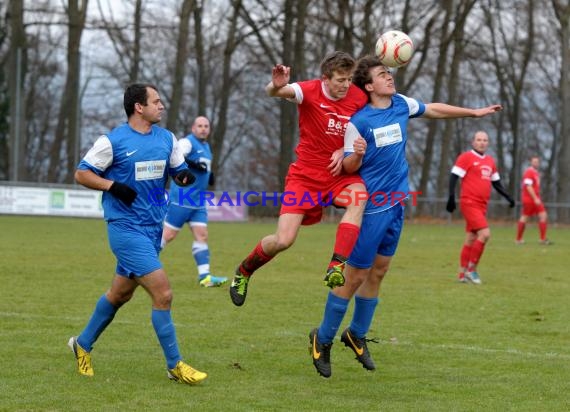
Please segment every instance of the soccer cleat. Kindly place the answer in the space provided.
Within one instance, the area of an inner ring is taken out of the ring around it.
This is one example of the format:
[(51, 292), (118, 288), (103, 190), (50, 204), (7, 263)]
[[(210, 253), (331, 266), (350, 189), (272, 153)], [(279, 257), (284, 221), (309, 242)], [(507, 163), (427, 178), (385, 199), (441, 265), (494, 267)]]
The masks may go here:
[(225, 277), (217, 277), (210, 274), (209, 274), (204, 277), (204, 278), (199, 280), (199, 285), (203, 287), (217, 287), (222, 285), (227, 282), (227, 278)]
[(341, 341), (354, 352), (356, 356), (356, 360), (360, 362), (364, 368), (371, 371), (376, 369), (374, 362), (371, 357), (369, 351), (367, 347), (367, 341), (372, 341), (364, 337), (362, 338), (357, 338), (351, 333), (349, 328), (346, 328), (341, 335)]
[(167, 374), (169, 379), (174, 380), (181, 383), (185, 383), (191, 385), (199, 383), (207, 378), (207, 374), (203, 372), (198, 371), (182, 361), (178, 361), (175, 368), (168, 370)]
[(547, 239), (542, 239), (544, 240), (540, 240), (539, 243), (541, 245), (551, 245), (554, 243), (552, 242), (551, 241)]
[(326, 378), (330, 377), (331, 375), (330, 350), (331, 352), (332, 343), (328, 344), (323, 344), (319, 343), (318, 338), (318, 328), (315, 328), (310, 332), (309, 337), (310, 343), (309, 348), (309, 352), (311, 356), (313, 364), (320, 375)]
[(346, 264), (342, 263), (332, 267), (327, 270), (327, 273), (324, 279), (324, 285), (332, 289), (336, 287), (344, 286), (345, 281), (345, 277), (344, 279), (343, 270), (345, 265)]
[(517, 239), (516, 241), (515, 239), (515, 244), (517, 245), (521, 245), (525, 244), (525, 243), (524, 239)]
[(92, 365), (90, 353), (83, 349), (77, 342), (77, 337), (71, 337), (68, 342), (68, 346), (73, 352), (77, 361), (78, 368), (78, 372), (82, 375), (90, 377), (94, 375), (94, 371)]
[(244, 303), (246, 298), (248, 285), (250, 278), (243, 275), (237, 269), (234, 278), (230, 286), (229, 290), (231, 299), (234, 305), (238, 306), (242, 306)]
[(470, 272), (466, 272), (465, 274), (465, 278), (471, 282), (478, 285), (482, 283), (482, 282), (477, 272), (476, 271), (472, 271)]
[(466, 278), (465, 277), (465, 273), (463, 272), (459, 272), (457, 277), (457, 281), (461, 283), (466, 283), (468, 282)]

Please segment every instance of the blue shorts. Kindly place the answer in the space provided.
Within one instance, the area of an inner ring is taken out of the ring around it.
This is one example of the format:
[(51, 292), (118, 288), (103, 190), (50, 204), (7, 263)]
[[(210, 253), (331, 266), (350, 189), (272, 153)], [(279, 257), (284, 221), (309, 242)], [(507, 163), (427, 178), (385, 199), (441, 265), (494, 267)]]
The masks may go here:
[(168, 207), (167, 213), (165, 219), (165, 224), (176, 230), (180, 230), (187, 221), (192, 226), (206, 226), (208, 219), (207, 208), (190, 208), (179, 206), (171, 203)]
[(389, 257), (393, 256), (397, 248), (404, 221), (404, 207), (398, 204), (393, 207), (384, 211), (372, 214), (365, 214), (363, 217), (362, 225), (358, 239), (354, 248), (348, 260), (348, 264), (356, 268), (362, 269), (371, 268), (377, 255)]
[(162, 265), (159, 259), (160, 244), (162, 235), (162, 225), (137, 225), (115, 221), (113, 222), (108, 222), (108, 236), (111, 249), (117, 259), (116, 273), (120, 275), (128, 277), (145, 275), (162, 268)]

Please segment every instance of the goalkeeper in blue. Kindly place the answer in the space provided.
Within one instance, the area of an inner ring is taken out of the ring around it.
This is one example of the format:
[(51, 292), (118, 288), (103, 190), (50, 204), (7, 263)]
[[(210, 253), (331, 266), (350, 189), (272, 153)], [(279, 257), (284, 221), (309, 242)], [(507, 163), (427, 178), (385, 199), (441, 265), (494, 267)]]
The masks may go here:
[(187, 222), (194, 238), (191, 251), (197, 266), (199, 286), (212, 287), (220, 286), (226, 282), (228, 278), (215, 276), (210, 273), (210, 253), (207, 241), (208, 237), (207, 223), (208, 219), (208, 213), (204, 198), (201, 193), (207, 190), (208, 186), (213, 186), (216, 182), (211, 168), (212, 160), (212, 153), (207, 139), (210, 133), (210, 122), (205, 116), (198, 116), (194, 121), (191, 128), (192, 133), (177, 142), (184, 156), (188, 166), (196, 176), (196, 181), (188, 187), (181, 187), (172, 181), (170, 187), (169, 205), (164, 224), (161, 247), (174, 240), (178, 233)]
[(148, 84), (134, 84), (127, 87), (124, 94), (124, 107), (128, 121), (98, 138), (77, 167), (75, 178), (77, 182), (88, 188), (103, 191), (102, 201), (110, 247), (117, 260), (116, 271), (110, 287), (99, 299), (88, 323), (79, 335), (70, 338), (68, 344), (75, 356), (79, 373), (85, 376), (94, 376), (91, 358), (93, 346), (101, 334), (112, 321), (119, 308), (130, 300), (139, 285), (146, 290), (152, 300), (151, 321), (166, 359), (167, 375), (170, 379), (187, 384), (195, 384), (205, 379), (208, 375), (193, 368), (182, 360), (171, 315), (172, 291), (166, 274), (159, 259), (162, 224), (165, 215), (164, 192), (169, 175), (179, 186), (187, 186), (196, 179), (187, 167), (174, 135), (169, 131), (156, 125), (161, 119), (164, 107), (156, 87)]
[(408, 183), (408, 164), (406, 159), (407, 127), (409, 119), (420, 117), (435, 119), (488, 116), (502, 109), (499, 104), (477, 109), (464, 108), (440, 103), (425, 104), (418, 100), (396, 93), (393, 76), (377, 57), (367, 57), (360, 58), (353, 76), (353, 83), (368, 94), (369, 103), (350, 118), (345, 134), (345, 156), (342, 166), (347, 173), (359, 172), (365, 183), (369, 196), (364, 212), (361, 231), (354, 248), (348, 260), (345, 272), (346, 284), (329, 292), (321, 325), (310, 332), (310, 351), (313, 364), (320, 375), (327, 378), (331, 376), (330, 354), (333, 341), (346, 313), (350, 301), (354, 296), (354, 311), (350, 325), (341, 334), (340, 341), (353, 351), (358, 362), (366, 369), (371, 371), (376, 368), (367, 346), (367, 335), (379, 300), (378, 296), (381, 284), (397, 248), (404, 221), (404, 200), (410, 193)]

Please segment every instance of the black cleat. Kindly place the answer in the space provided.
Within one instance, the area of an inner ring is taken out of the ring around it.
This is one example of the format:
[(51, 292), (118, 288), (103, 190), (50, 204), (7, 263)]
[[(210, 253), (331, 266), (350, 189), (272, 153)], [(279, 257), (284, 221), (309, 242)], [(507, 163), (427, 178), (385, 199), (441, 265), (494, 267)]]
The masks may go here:
[(250, 278), (243, 275), (237, 269), (234, 278), (230, 286), (229, 291), (231, 299), (234, 305), (238, 306), (242, 306), (244, 303), (246, 298), (248, 285)]
[(369, 351), (367, 347), (367, 341), (373, 341), (364, 337), (362, 338), (357, 338), (351, 333), (349, 328), (346, 328), (341, 335), (341, 341), (355, 353), (357, 359), (362, 365), (366, 369), (371, 371), (376, 369), (374, 362), (371, 357)]
[(310, 341), (309, 350), (313, 363), (318, 373), (322, 376), (326, 378), (330, 377), (331, 375), (330, 350), (331, 352), (332, 343), (328, 344), (323, 344), (319, 343), (317, 335), (318, 335), (318, 330), (319, 329), (315, 328), (310, 332), (309, 337)]

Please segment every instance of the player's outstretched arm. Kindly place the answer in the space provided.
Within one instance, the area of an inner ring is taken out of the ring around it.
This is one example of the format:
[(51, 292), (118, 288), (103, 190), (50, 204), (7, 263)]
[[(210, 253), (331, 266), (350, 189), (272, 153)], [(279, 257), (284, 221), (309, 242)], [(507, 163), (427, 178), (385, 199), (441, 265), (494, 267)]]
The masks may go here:
[(295, 93), (293, 89), (289, 84), (290, 76), (290, 67), (279, 64), (273, 67), (272, 72), (272, 80), (267, 84), (265, 88), (266, 92), (270, 97), (293, 98), (295, 97)]
[(455, 106), (443, 103), (428, 103), (423, 117), (435, 119), (460, 118), (467, 117), (473, 117), (478, 118), (493, 114), (502, 110), (502, 106), (498, 104), (476, 109)]

